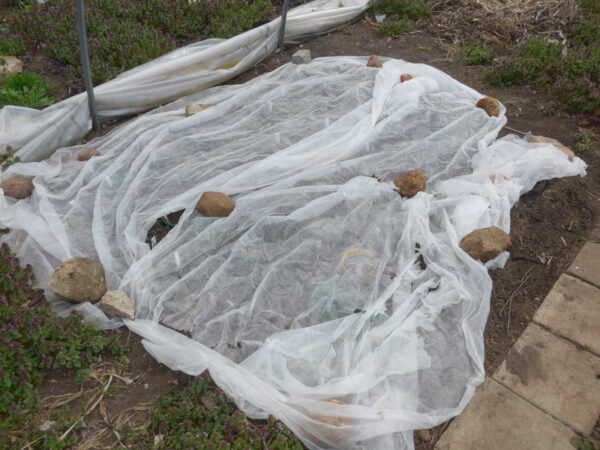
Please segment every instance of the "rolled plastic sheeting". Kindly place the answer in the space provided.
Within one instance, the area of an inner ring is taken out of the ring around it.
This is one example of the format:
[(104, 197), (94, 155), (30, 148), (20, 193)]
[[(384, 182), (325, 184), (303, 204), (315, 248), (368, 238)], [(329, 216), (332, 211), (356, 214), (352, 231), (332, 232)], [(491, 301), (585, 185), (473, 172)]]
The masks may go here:
[[(136, 320), (124, 323), (144, 338), (145, 348), (161, 363), (195, 376), (207, 369), (218, 385), (251, 417), (264, 418), (270, 413), (283, 420), (309, 448), (413, 449), (412, 430), (432, 427), (460, 413), (484, 378), (483, 330), (488, 316), (492, 282), (487, 269), (504, 265), (506, 252), (484, 266), (459, 249), (460, 239), (476, 228), (495, 226), (510, 231), (510, 207), (538, 181), (556, 177), (585, 175), (586, 164), (577, 157), (573, 162), (551, 144), (533, 144), (515, 136), (496, 137), (506, 122), (504, 106), (496, 118), (475, 106), (482, 95), (430, 66), (385, 59), (383, 69), (366, 68), (366, 57), (331, 57), (300, 65), (289, 64), (244, 84), (213, 87), (144, 114), (90, 143), (101, 155), (82, 163), (74, 157), (84, 146), (60, 149), (45, 162), (14, 164), (1, 177), (31, 176), (36, 189), (29, 199), (17, 201), (0, 195), (0, 225), (12, 228), (5, 238), (20, 257), (35, 266), (39, 286), (46, 288), (49, 277), (62, 261), (77, 256), (100, 260), (106, 271), (108, 289), (124, 289), (136, 305)], [(194, 207), (204, 191), (220, 191), (235, 198), (235, 211), (226, 218), (202, 217)], [(427, 189), (411, 198), (400, 197), (391, 182), (402, 173), (421, 168), (427, 179)], [(80, 310), (88, 320), (106, 328), (122, 325), (121, 319), (108, 319), (99, 307), (87, 303), (75, 306), (58, 301), (48, 290), (57, 311)], [(152, 250), (144, 241), (156, 218), (184, 209), (179, 222)], [(215, 105), (187, 118), (184, 113), (186, 104)], [(400, 84), (401, 73), (411, 73), (413, 79)]]
[[(152, 61), (125, 72), (114, 79), (95, 88), (94, 92), (99, 116), (103, 120), (121, 117), (148, 110), (181, 97), (222, 83), (244, 72), (271, 54), (276, 49), (280, 26), (280, 17), (271, 22), (226, 40), (210, 39), (177, 49)], [(4, 154), (10, 146), (22, 161), (38, 161), (48, 157), (58, 148), (76, 143), (91, 130), (91, 117), (87, 104), (87, 95), (82, 93), (41, 110), (11, 106), (0, 109), (0, 154)], [(292, 9), (288, 14), (285, 35), (286, 41), (333, 29), (359, 16), (368, 6), (368, 1), (344, 0), (317, 0)]]

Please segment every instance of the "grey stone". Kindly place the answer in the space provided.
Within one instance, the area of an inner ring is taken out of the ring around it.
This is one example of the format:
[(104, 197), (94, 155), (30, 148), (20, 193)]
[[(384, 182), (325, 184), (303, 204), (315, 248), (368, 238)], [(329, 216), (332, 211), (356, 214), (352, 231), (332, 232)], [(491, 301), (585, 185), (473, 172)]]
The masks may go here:
[(436, 450), (520, 450), (534, 450), (567, 449), (571, 448), (570, 441), (576, 434), (569, 428), (521, 398), (503, 386), (491, 379), (487, 379), (477, 390), (474, 397), (461, 415), (453, 421), (436, 445)]
[(101, 300), (105, 314), (110, 317), (119, 317), (134, 320), (135, 311), (135, 307), (125, 292), (118, 290), (113, 290), (105, 293)]
[(600, 358), (586, 351), (578, 349), (575, 345), (562, 338), (557, 336), (534, 323), (530, 323), (493, 376), (493, 378), (544, 411), (580, 432), (590, 433), (600, 413)]
[(569, 273), (586, 281), (600, 287), (600, 243), (587, 242), (576, 257), (568, 270)]
[(48, 283), (48, 288), (56, 295), (68, 301), (77, 303), (89, 301), (94, 302), (100, 300), (106, 291), (105, 273), (102, 264), (87, 258), (72, 258), (61, 265), (52, 275)]
[(23, 199), (29, 197), (32, 193), (34, 189), (34, 185), (29, 179), (22, 176), (17, 176), (4, 180), (0, 186), (4, 192), (4, 196), (11, 197), (17, 199)]
[(563, 273), (533, 317), (534, 321), (550, 329), (555, 333), (574, 341), (600, 356), (600, 289)]
[(471, 256), (473, 259), (480, 260), (484, 263), (496, 257), (509, 248), (511, 244), (510, 236), (501, 229), (494, 226), (475, 230), (464, 237), (460, 243), (460, 248)]
[(306, 49), (302, 49), (297, 51), (292, 55), (292, 63), (297, 64), (308, 64), (310, 63), (312, 59), (310, 50)]

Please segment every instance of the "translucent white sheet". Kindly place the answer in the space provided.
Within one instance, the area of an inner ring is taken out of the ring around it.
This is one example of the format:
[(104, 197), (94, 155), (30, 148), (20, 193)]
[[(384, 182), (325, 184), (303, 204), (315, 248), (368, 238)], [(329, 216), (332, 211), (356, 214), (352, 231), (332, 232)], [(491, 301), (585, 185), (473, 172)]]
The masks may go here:
[[(277, 18), (271, 22), (226, 40), (210, 39), (177, 49), (150, 62), (125, 72), (114, 79), (94, 89), (98, 113), (102, 121), (151, 109), (181, 97), (224, 82), (244, 72), (274, 52), (277, 48), (281, 19)], [(47, 157), (60, 147), (74, 144), (86, 135), (91, 128), (91, 118), (85, 93), (65, 100), (42, 110), (11, 106), (0, 109), (0, 154), (5, 154), (9, 145), (23, 161), (37, 161)], [(368, 0), (318, 0), (291, 9), (288, 14), (284, 39), (289, 42), (302, 37), (334, 29), (358, 17), (368, 6)]]
[[(385, 59), (384, 69), (366, 68), (366, 58), (320, 58), (307, 65), (288, 65), (242, 85), (215, 87), (142, 115), (92, 143), (102, 155), (82, 163), (74, 157), (84, 146), (60, 149), (48, 161), (12, 165), (0, 178), (22, 175), (33, 177), (34, 196), (18, 202), (0, 195), (0, 225), (13, 229), (4, 239), (35, 269), (42, 288), (59, 263), (76, 255), (97, 259), (106, 267), (108, 289), (124, 289), (136, 304), (136, 320), (125, 324), (145, 338), (145, 346), (160, 362), (193, 375), (208, 369), (217, 383), (253, 418), (272, 414), (284, 420), (310, 448), (413, 448), (411, 430), (431, 427), (461, 412), (483, 379), (483, 330), (487, 318), (492, 283), (485, 266), (459, 250), (460, 239), (475, 228), (496, 225), (509, 232), (511, 206), (540, 179), (585, 174), (585, 163), (577, 158), (573, 161), (550, 144), (532, 144), (514, 136), (495, 140), (506, 121), (504, 106), (496, 119), (474, 105), (483, 96), (432, 67)], [(236, 208), (228, 218), (204, 218), (193, 209), (203, 191), (221, 191), (235, 198)], [(428, 188), (411, 199), (399, 197), (391, 183), (399, 174), (418, 168), (425, 172)], [(148, 230), (158, 217), (185, 208), (179, 224), (152, 250), (144, 243)], [(102, 327), (119, 326), (92, 304), (76, 306)], [(199, 103), (216, 105), (189, 118), (184, 115), (185, 104)], [(491, 267), (502, 266), (506, 253), (487, 264)], [(400, 85), (400, 74), (411, 73), (414, 78)], [(191, 333), (191, 339), (160, 324)], [(57, 302), (63, 312), (74, 307)]]

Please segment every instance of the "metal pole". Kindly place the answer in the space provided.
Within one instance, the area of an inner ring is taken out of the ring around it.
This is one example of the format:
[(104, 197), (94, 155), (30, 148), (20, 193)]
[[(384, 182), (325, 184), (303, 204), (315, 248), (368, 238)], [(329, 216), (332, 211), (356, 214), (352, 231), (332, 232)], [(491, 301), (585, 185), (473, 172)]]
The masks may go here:
[(97, 113), (90, 68), (85, 24), (83, 0), (75, 0), (76, 8), (76, 16), (82, 65), (84, 81), (85, 83), (88, 99), (88, 103), (92, 120), (92, 123), (94, 131), (100, 130), (100, 121)]
[(281, 18), (281, 23), (279, 39), (278, 47), (280, 51), (283, 51), (283, 47), (284, 41), (285, 31), (287, 15), (289, 4), (289, 0), (284, 0), (284, 3)]

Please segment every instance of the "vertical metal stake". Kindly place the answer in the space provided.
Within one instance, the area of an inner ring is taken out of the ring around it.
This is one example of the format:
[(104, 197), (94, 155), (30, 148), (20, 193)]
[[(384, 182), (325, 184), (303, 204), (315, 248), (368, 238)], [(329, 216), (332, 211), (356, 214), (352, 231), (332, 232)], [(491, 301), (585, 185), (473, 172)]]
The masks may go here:
[(85, 24), (83, 0), (75, 0), (76, 8), (76, 16), (79, 40), (83, 74), (85, 84), (88, 98), (88, 103), (92, 120), (93, 129), (96, 131), (100, 130), (100, 121), (97, 113), (90, 68)]
[(289, 0), (284, 0), (284, 4), (281, 17), (281, 23), (279, 39), (278, 47), (281, 53), (282, 50), (283, 52), (283, 47), (284, 41), (285, 31), (287, 15), (289, 4)]

